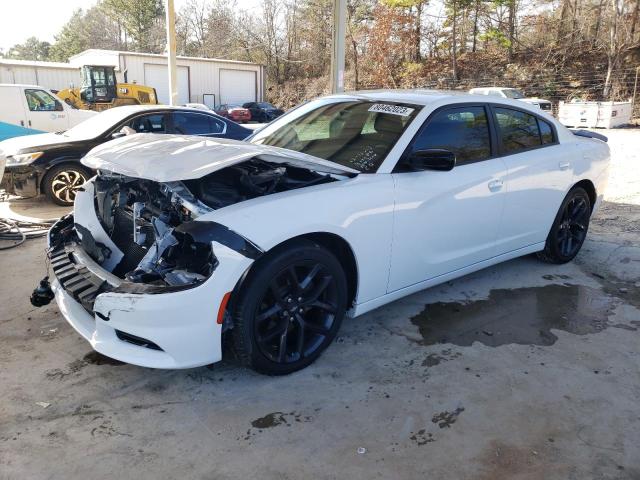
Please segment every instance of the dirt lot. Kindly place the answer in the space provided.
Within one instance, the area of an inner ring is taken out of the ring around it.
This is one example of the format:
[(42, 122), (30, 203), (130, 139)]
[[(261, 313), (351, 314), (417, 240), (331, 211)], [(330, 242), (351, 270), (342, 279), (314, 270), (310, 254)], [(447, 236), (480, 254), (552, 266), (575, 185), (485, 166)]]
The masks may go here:
[[(43, 241), (37, 240), (0, 254), (0, 478), (99, 478), (298, 479), (302, 478), (557, 479), (640, 479), (640, 130), (608, 131), (613, 151), (613, 168), (606, 202), (593, 220), (588, 240), (575, 263), (553, 267), (530, 257), (518, 259), (408, 297), (344, 324), (338, 340), (315, 365), (294, 375), (277, 378), (262, 377), (228, 362), (186, 371), (160, 371), (120, 364), (91, 353), (89, 345), (68, 326), (54, 305), (34, 310), (27, 298), (44, 271)], [(22, 214), (48, 217), (60, 211), (37, 201), (0, 204), (0, 217), (9, 209)]]

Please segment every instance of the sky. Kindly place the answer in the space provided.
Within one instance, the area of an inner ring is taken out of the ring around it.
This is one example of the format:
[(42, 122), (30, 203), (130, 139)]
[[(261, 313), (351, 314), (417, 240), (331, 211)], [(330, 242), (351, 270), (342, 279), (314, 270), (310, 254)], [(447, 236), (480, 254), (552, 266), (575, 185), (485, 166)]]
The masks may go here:
[[(87, 9), (96, 4), (96, 0), (0, 0), (1, 4), (0, 9), (0, 49), (7, 50), (15, 44), (20, 43), (32, 36), (36, 36), (41, 40), (53, 42), (55, 36), (70, 17), (73, 11), (79, 8)], [(238, 6), (242, 8), (254, 8), (257, 0), (237, 0)], [(187, 0), (174, 0), (177, 11), (185, 4)]]

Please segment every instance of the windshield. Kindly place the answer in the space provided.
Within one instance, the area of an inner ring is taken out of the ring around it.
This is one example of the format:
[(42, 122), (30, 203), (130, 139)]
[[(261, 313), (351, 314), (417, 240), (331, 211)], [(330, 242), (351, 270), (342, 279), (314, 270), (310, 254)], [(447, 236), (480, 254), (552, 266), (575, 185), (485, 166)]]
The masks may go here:
[(295, 109), (259, 131), (251, 138), (249, 142), (289, 149), (324, 159), (367, 173), (375, 172), (411, 122), (421, 107), (393, 102), (372, 102), (353, 99), (329, 103), (325, 100), (317, 100)]
[(63, 133), (64, 136), (76, 139), (92, 139), (104, 133), (116, 125), (120, 121), (124, 119), (133, 113), (129, 108), (123, 107), (116, 107), (104, 111), (82, 122)]
[(520, 99), (525, 97), (525, 95), (520, 91), (516, 89), (504, 89), (503, 92), (507, 98), (514, 99)]

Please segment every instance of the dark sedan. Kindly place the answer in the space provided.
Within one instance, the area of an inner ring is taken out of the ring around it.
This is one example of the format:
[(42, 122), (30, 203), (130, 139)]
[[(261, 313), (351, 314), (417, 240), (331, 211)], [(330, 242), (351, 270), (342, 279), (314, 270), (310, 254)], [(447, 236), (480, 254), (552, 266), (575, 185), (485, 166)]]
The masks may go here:
[(57, 205), (72, 205), (75, 198), (75, 192), (94, 173), (80, 163), (80, 159), (95, 146), (130, 133), (169, 133), (243, 140), (254, 132), (211, 112), (185, 108), (162, 106), (122, 106), (105, 111), (66, 131), (19, 137), (0, 142), (0, 156), (6, 157), (6, 169), (0, 187), (9, 193), (25, 197), (31, 197), (43, 193)]
[(278, 117), (284, 113), (283, 109), (279, 109), (271, 104), (267, 102), (249, 102), (243, 104), (242, 107), (248, 109), (251, 115), (251, 120), (260, 123), (267, 123)]

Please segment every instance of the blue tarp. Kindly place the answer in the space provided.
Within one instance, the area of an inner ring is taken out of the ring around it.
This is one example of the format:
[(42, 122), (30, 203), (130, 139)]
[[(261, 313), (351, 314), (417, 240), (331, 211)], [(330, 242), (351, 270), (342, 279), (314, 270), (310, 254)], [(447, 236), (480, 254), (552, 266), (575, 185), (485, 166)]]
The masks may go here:
[(16, 125), (3, 122), (0, 122), (0, 141), (19, 136), (36, 134), (45, 133), (42, 131), (28, 128)]

